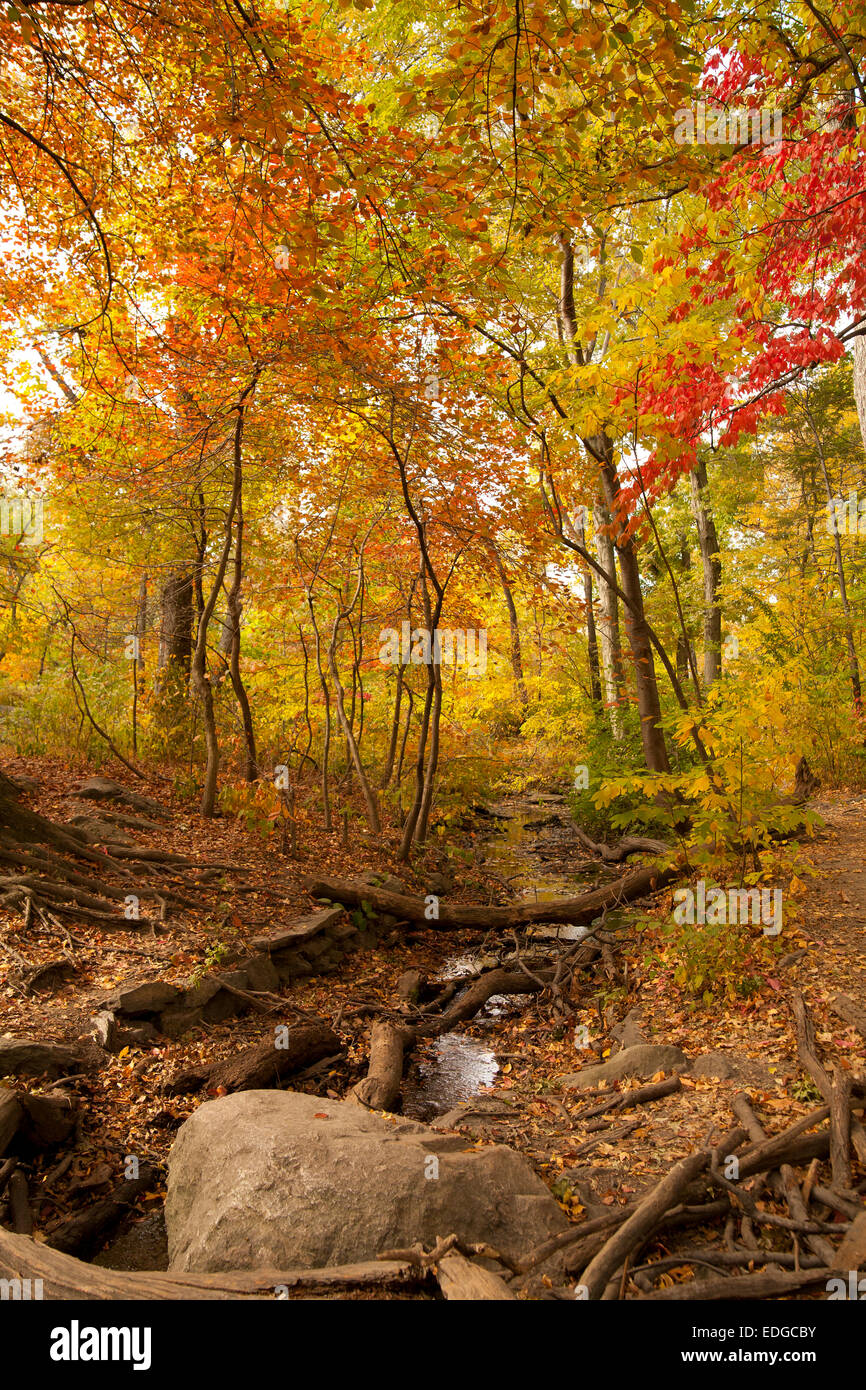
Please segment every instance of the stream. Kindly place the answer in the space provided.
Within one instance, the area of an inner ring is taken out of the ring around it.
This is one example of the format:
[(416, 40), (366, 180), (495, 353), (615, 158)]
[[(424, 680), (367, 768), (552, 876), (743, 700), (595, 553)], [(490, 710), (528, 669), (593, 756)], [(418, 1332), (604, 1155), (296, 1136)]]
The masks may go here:
[[(596, 884), (604, 871), (596, 860), (588, 860), (573, 834), (565, 796), (540, 794), (524, 800), (489, 804), (493, 827), (485, 845), (484, 867), (513, 892), (516, 901), (545, 902), (572, 895)], [(495, 1049), (481, 1038), (456, 1030), (431, 1043), (426, 1050), (417, 1052), (405, 1079), (403, 1091), (403, 1115), (428, 1123), (493, 1084), (500, 1068)], [(526, 996), (493, 996), (476, 1016), (473, 1026), (483, 1032), (492, 1028), (503, 1016), (520, 1010)], [(555, 939), (578, 942), (585, 933), (585, 927), (568, 925), (540, 925), (526, 930), (524, 941)], [(488, 962), (480, 952), (459, 954), (445, 960), (439, 977), (447, 979), (461, 976)]]

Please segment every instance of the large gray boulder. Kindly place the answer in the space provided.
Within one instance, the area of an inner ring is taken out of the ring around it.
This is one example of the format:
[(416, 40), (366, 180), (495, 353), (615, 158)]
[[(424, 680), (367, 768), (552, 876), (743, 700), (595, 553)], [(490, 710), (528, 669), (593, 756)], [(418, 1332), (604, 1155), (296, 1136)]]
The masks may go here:
[(166, 1215), (171, 1269), (201, 1272), (259, 1268), (312, 1268), (372, 1259), (385, 1250), (456, 1233), (465, 1241), (490, 1243), (511, 1259), (526, 1254), (534, 1245), (568, 1228), (565, 1215), (523, 1158), (502, 1144), (471, 1152), (464, 1137), (434, 1133), (425, 1125), (368, 1111), (354, 1102), (328, 1100), (296, 1092), (248, 1091), (203, 1104), (182, 1126), (170, 1155)]

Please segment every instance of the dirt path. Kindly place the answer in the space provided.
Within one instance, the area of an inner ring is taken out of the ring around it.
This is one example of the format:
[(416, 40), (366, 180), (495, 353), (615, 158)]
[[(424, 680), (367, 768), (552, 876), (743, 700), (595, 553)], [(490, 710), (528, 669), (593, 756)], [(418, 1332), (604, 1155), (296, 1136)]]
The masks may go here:
[(811, 1003), (824, 1002), (838, 991), (846, 993), (866, 1008), (866, 797), (839, 796), (814, 804), (827, 824), (813, 850), (814, 865), (820, 876), (811, 882), (804, 904), (804, 934), (810, 943), (807, 956), (792, 969), (792, 974)]

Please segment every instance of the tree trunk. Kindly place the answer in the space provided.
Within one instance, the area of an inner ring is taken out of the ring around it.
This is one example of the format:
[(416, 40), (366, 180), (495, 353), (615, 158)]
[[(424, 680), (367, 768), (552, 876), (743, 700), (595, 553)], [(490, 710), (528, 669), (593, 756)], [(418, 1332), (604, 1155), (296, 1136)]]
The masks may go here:
[(189, 683), (193, 648), (192, 639), (193, 615), (193, 575), (186, 564), (172, 567), (163, 583), (160, 594), (160, 627), (155, 687), (161, 705), (167, 706), (167, 719), (171, 722), (172, 712), (185, 698)]
[[(612, 588), (600, 577), (598, 586), (599, 596), (598, 630), (599, 636), (601, 677), (605, 707), (607, 711), (613, 736), (618, 742), (623, 736), (623, 725), (620, 682), (621, 676), (621, 654), (617, 595)], [(593, 510), (594, 536), (596, 553), (599, 563), (606, 573), (615, 576), (616, 570), (614, 545), (610, 532), (610, 514), (601, 502), (595, 502)]]
[(373, 834), (377, 836), (381, 834), (381, 827), (376, 796), (364, 769), (354, 733), (345, 710), (345, 693), (337, 671), (335, 649), (339, 632), (340, 616), (335, 621), (328, 653), (328, 664), (334, 691), (338, 719), (346, 741), (348, 753), (357, 778), (364, 802), (368, 823)]
[[(836, 566), (840, 597), (844, 615), (847, 658), (855, 712), (859, 715), (862, 708), (862, 689), (859, 662), (854, 639), (853, 625), (841, 544), (839, 520), (832, 507), (828, 505), (828, 516), (834, 516), (833, 535)], [(828, 504), (833, 502), (833, 493), (820, 433), (809, 406), (807, 394), (805, 414), (815, 440), (819, 462), (825, 487)]]
[(509, 618), (511, 662), (515, 685), (524, 716), (528, 707), (528, 695), (524, 675), (518, 616), (512, 590), (498, 551), (495, 546), (491, 545)]
[(238, 501), (233, 581), (227, 596), (229, 628), (230, 632), (229, 667), (231, 681), (241, 714), (246, 750), (244, 777), (248, 783), (254, 782), (258, 774), (256, 744), (250, 704), (240, 671), (241, 621), (242, 604), (240, 596), (243, 566), (243, 536), (244, 528), (243, 499), (240, 495)]
[(191, 665), (191, 679), (201, 701), (205, 734), (207, 760), (200, 809), (204, 817), (214, 816), (220, 753), (214, 709), (213, 688), (207, 669), (207, 641), (208, 631), (219, 593), (222, 587), (231, 549), (235, 520), (242, 498), (242, 448), (246, 398), (254, 390), (258, 375), (258, 367), (242, 393), (237, 408), (237, 419), (234, 431), (233, 456), (232, 493), (225, 525), (225, 536), (210, 596), (204, 605), (199, 618), (196, 642)]
[[(592, 573), (588, 567), (584, 567), (583, 580), (583, 587), (585, 618), (587, 630), (587, 649), (591, 696), (594, 704), (600, 712), (602, 706), (602, 691), (598, 641), (593, 602), (593, 592)], [(582, 548), (586, 548), (584, 513), (582, 508), (576, 530), (577, 540)]]
[(422, 798), (415, 835), (416, 843), (423, 845), (426, 841), (439, 758), (441, 709), (442, 705), (442, 682), (441, 667), (438, 663), (431, 665), (433, 685), (433, 700), (430, 721), (430, 747), (425, 772)]
[[(670, 767), (664, 735), (660, 725), (661, 711), (651, 642), (645, 618), (637, 554), (633, 537), (624, 535), (619, 519), (614, 540), (619, 560), (622, 590), (628, 600), (625, 610), (625, 620), (634, 669), (643, 748), (647, 767), (650, 771), (667, 772)], [(613, 443), (607, 434), (601, 433), (586, 442), (599, 464), (605, 503), (612, 516), (617, 517), (620, 503), (619, 483), (613, 456)]]
[(707, 468), (701, 459), (690, 475), (692, 509), (696, 524), (703, 571), (703, 636), (704, 640), (703, 675), (705, 686), (710, 687), (721, 675), (721, 632), (722, 614), (718, 598), (722, 571), (717, 532), (709, 501)]
[(380, 786), (383, 789), (387, 788), (393, 774), (400, 729), (403, 686), (403, 675), (402, 666), (398, 664), (397, 669), (397, 681), (394, 700), (394, 705), (389, 742), (384, 769), (382, 775)]
[(866, 337), (862, 334), (854, 338), (852, 347), (853, 363), (853, 389), (859, 420), (864, 449), (866, 452)]
[(588, 924), (610, 907), (646, 896), (683, 876), (684, 866), (665, 869), (650, 866), (636, 870), (608, 884), (573, 898), (534, 903), (519, 903), (510, 907), (458, 906), (440, 902), (438, 919), (428, 919), (425, 897), (398, 894), (363, 883), (333, 878), (308, 878), (303, 884), (310, 896), (356, 908), (367, 901), (377, 913), (391, 915), (405, 923), (415, 922), (433, 930), (475, 929), (508, 931), (521, 926), (538, 923)]

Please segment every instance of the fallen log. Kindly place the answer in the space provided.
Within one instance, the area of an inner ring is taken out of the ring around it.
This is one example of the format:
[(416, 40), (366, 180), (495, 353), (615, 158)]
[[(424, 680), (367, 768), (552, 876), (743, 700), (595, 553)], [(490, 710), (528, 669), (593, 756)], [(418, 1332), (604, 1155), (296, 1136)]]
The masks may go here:
[(92, 1265), (0, 1228), (0, 1278), (42, 1280), (42, 1296), (47, 1300), (220, 1300), (246, 1298), (269, 1299), (291, 1297), (291, 1293), (346, 1292), (422, 1285), (430, 1278), (429, 1271), (410, 1262), (372, 1262), (315, 1269), (234, 1271), (220, 1274), (116, 1271)]
[(656, 839), (638, 836), (624, 836), (613, 846), (594, 841), (576, 824), (573, 828), (576, 837), (584, 848), (588, 849), (605, 863), (621, 863), (631, 855), (640, 853), (657, 855), (670, 853), (672, 847), (668, 844)]
[(406, 1029), (385, 1020), (377, 1020), (372, 1026), (368, 1074), (352, 1088), (351, 1095), (365, 1106), (375, 1110), (391, 1111), (399, 1100), (404, 1062), (404, 1053), (407, 1047), (413, 1045), (416, 1037), (414, 1030)]
[(635, 871), (614, 882), (573, 898), (535, 903), (519, 903), (508, 907), (460, 906), (439, 901), (437, 918), (429, 919), (426, 898), (399, 894), (364, 883), (334, 878), (309, 877), (303, 884), (311, 897), (356, 908), (365, 903), (378, 913), (435, 929), (476, 928), (482, 930), (505, 930), (538, 923), (587, 925), (606, 910), (642, 898), (676, 880), (686, 871), (684, 867), (663, 868), (649, 866)]
[(792, 1293), (817, 1284), (825, 1284), (834, 1272), (829, 1268), (817, 1268), (799, 1272), (764, 1272), (696, 1281), (659, 1290), (644, 1295), (637, 1301), (682, 1301), (693, 1300), (720, 1301), (770, 1298)]
[(679, 1074), (659, 1082), (653, 1082), (633, 1090), (623, 1091), (612, 1098), (580, 1112), (578, 1117), (581, 1123), (612, 1111), (618, 1111), (645, 1104), (677, 1092), (683, 1088)]
[(269, 1041), (249, 1047), (227, 1059), (190, 1069), (179, 1074), (165, 1085), (164, 1092), (169, 1095), (189, 1094), (205, 1088), (209, 1090), (221, 1088), (227, 1092), (268, 1088), (276, 1085), (284, 1077), (341, 1050), (340, 1040), (328, 1025), (319, 1022), (295, 1024), (288, 1027), (284, 1046), (279, 1046), (276, 1034)]
[(141, 1164), (137, 1178), (124, 1179), (113, 1191), (82, 1212), (70, 1218), (48, 1236), (47, 1244), (53, 1249), (68, 1255), (88, 1258), (93, 1255), (124, 1216), (140, 1194), (147, 1191), (157, 1180), (157, 1170), (152, 1164)]
[(436, 1268), (436, 1276), (445, 1299), (451, 1301), (515, 1301), (515, 1297), (502, 1278), (467, 1259), (456, 1251), (452, 1251), (440, 1260)]

